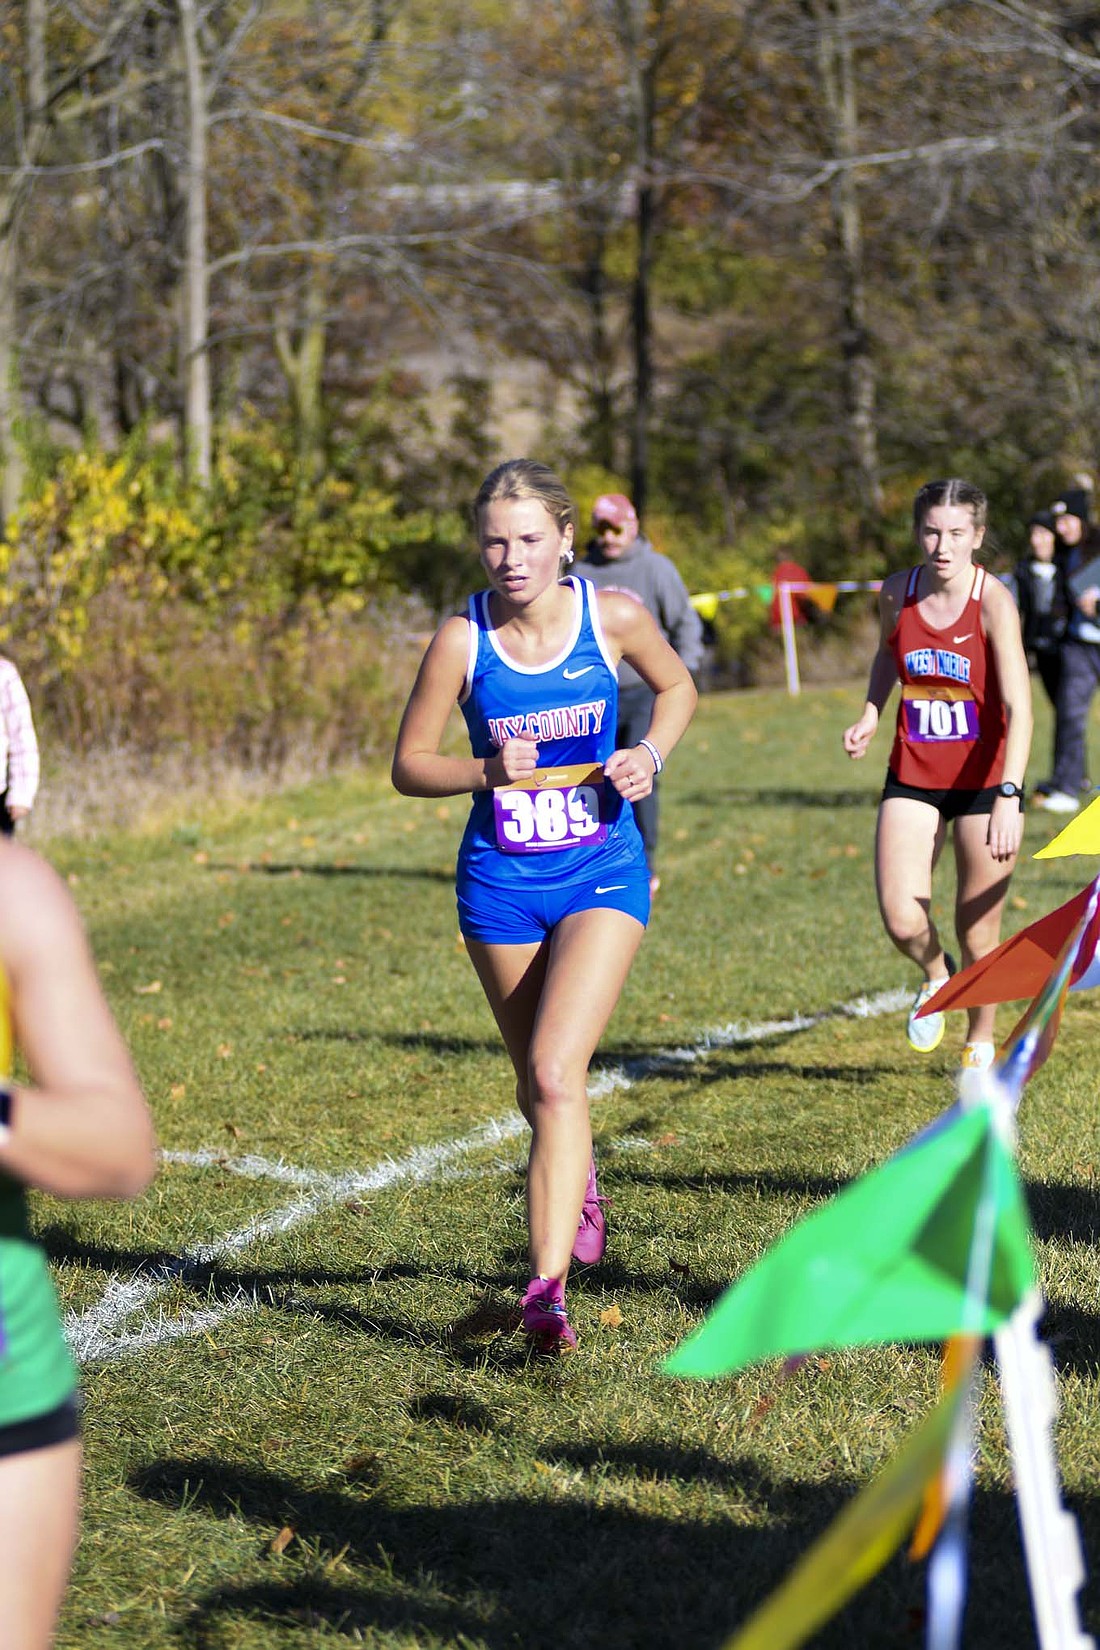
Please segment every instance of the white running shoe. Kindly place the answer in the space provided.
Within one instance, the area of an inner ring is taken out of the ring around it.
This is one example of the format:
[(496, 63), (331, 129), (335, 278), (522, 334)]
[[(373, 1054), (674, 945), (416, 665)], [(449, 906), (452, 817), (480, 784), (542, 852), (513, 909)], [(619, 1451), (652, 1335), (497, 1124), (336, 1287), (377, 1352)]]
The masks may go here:
[(983, 1071), (989, 1069), (993, 1064), (995, 1056), (995, 1045), (990, 1042), (969, 1042), (964, 1045), (961, 1057), (961, 1068), (965, 1070)]
[(1053, 791), (1045, 795), (1034, 797), (1034, 805), (1046, 811), (1061, 814), (1073, 814), (1080, 810), (1080, 802), (1077, 797), (1063, 791)]
[(926, 981), (917, 993), (909, 1013), (907, 1024), (907, 1038), (911, 1047), (919, 1052), (928, 1053), (934, 1051), (944, 1037), (946, 1026), (945, 1016), (941, 1013), (934, 1013), (921, 1018), (916, 1018), (919, 1012), (929, 1000), (947, 981), (946, 977)]
[(957, 967), (955, 959), (945, 951), (944, 958), (947, 969), (947, 976), (925, 981), (915, 997), (907, 1021), (907, 1038), (911, 1046), (918, 1052), (931, 1053), (943, 1039), (946, 1026), (945, 1016), (941, 1013), (931, 1014), (919, 1019), (917, 1015), (930, 998), (955, 974)]

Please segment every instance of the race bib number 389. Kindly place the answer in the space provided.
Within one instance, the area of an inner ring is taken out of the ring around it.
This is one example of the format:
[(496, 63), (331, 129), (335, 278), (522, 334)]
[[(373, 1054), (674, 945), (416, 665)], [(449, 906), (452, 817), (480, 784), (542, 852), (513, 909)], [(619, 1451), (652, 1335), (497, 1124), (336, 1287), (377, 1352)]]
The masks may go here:
[(530, 777), (493, 791), (494, 820), (497, 844), (504, 852), (526, 854), (560, 850), (581, 845), (596, 845), (606, 840), (608, 832), (606, 786), (601, 765), (580, 765), (536, 770)]
[(938, 687), (918, 683), (907, 685), (904, 690), (903, 705), (905, 737), (909, 743), (937, 742), (973, 742), (978, 739), (979, 730), (977, 706), (968, 689), (960, 687)]

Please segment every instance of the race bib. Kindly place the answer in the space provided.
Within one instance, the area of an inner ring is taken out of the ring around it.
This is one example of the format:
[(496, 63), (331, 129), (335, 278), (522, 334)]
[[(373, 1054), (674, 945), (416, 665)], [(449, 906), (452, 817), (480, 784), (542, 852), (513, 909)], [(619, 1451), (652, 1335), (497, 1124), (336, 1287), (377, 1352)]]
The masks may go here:
[(561, 850), (581, 845), (596, 845), (606, 840), (608, 832), (608, 800), (602, 766), (585, 764), (537, 770), (529, 777), (493, 791), (494, 820), (497, 846), (507, 853), (528, 854)]
[(977, 706), (967, 687), (921, 684), (908, 684), (903, 691), (903, 722), (905, 738), (910, 743), (975, 742), (979, 736)]

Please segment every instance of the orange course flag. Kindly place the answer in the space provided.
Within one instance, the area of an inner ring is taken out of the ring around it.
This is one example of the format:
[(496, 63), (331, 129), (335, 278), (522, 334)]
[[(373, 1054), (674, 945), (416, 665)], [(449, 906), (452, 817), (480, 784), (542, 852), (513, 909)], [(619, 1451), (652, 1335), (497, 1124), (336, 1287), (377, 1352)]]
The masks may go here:
[[(948, 980), (920, 1010), (918, 1017), (933, 1013), (1032, 998), (1042, 989), (1062, 948), (1085, 912), (1093, 888), (1091, 883), (1063, 905), (1028, 926), (982, 958)], [(1096, 918), (1082, 937), (1070, 980), (1071, 989), (1084, 974), (1095, 954), (1100, 933), (1100, 918)]]

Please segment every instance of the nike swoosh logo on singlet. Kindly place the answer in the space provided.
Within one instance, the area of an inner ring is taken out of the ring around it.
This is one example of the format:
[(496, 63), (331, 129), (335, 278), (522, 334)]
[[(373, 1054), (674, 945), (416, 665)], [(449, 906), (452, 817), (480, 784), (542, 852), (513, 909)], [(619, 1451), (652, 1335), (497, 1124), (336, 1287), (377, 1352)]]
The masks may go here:
[(960, 645), (972, 638), (973, 632), (958, 636), (951, 637), (954, 645)]
[(568, 680), (574, 680), (584, 675), (595, 666), (589, 665), (572, 671), (568, 668), (563, 668), (563, 675)]

